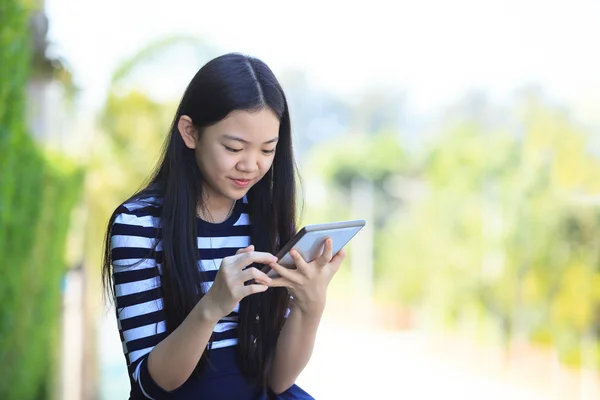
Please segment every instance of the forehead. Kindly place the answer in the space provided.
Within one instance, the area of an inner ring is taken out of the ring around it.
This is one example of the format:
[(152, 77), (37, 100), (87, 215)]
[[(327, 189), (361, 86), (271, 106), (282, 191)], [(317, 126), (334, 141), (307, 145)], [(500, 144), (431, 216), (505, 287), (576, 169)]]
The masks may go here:
[(262, 142), (278, 137), (280, 121), (272, 110), (267, 108), (256, 111), (244, 111), (238, 110), (231, 112), (228, 116), (211, 127), (207, 128), (207, 130), (211, 128), (220, 135), (234, 135), (242, 138), (250, 142)]

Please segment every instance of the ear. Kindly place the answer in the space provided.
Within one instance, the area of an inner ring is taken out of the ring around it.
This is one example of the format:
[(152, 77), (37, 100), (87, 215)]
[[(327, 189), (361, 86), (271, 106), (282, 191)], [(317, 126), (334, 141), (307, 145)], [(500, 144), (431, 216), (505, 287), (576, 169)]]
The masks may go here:
[(182, 115), (179, 120), (177, 126), (180, 134), (186, 146), (191, 149), (195, 149), (198, 138), (198, 133), (196, 129), (193, 124), (192, 119), (186, 115)]

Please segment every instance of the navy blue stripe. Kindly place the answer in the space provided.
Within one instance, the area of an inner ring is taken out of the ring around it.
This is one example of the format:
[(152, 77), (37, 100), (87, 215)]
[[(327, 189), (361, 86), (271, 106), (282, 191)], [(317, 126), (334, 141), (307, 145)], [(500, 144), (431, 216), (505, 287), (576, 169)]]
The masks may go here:
[(165, 321), (166, 316), (164, 310), (159, 310), (154, 312), (137, 316), (130, 318), (125, 319), (121, 319), (121, 330), (124, 331), (152, 324), (156, 324), (160, 322)]
[(211, 270), (207, 271), (201, 271), (200, 275), (201, 283), (213, 282), (215, 279), (218, 272), (217, 270)]
[[(112, 249), (111, 256), (113, 260), (132, 259), (137, 260), (142, 259), (163, 260), (163, 250), (155, 251), (151, 249), (130, 247), (123, 247), (121, 248), (117, 247)], [(198, 249), (198, 256), (200, 260), (222, 259), (226, 257), (235, 255), (239, 248), (237, 247), (231, 248), (223, 247), (225, 248), (205, 249)]]
[(116, 247), (112, 249), (111, 256), (112, 260), (133, 259), (139, 260), (140, 259), (156, 259), (154, 256), (155, 250), (146, 248), (126, 247)]
[(146, 291), (134, 293), (127, 295), (117, 297), (117, 307), (122, 308), (151, 301), (160, 299), (162, 296), (162, 291), (160, 287), (158, 287)]
[(116, 235), (133, 236), (149, 238), (149, 239), (162, 238), (162, 230), (155, 227), (148, 227), (118, 223), (114, 223), (111, 229), (111, 235)]
[[(111, 235), (138, 236), (153, 239), (158, 238), (162, 239), (162, 228), (158, 227), (150, 227), (137, 225), (133, 225), (115, 222), (111, 229)], [(233, 236), (250, 236), (251, 232), (250, 225), (240, 225), (236, 226), (231, 226), (218, 231), (215, 231), (203, 228), (198, 230), (198, 237), (225, 238)]]
[(129, 353), (139, 350), (146, 349), (155, 346), (168, 336), (167, 331), (159, 334), (134, 340), (126, 343), (126, 346)]
[(232, 248), (222, 247), (224, 248), (206, 249), (198, 249), (198, 257), (202, 260), (218, 259), (227, 257), (235, 255), (239, 248)]
[(130, 210), (125, 207), (127, 211), (118, 210), (117, 209), (118, 213), (122, 214), (131, 215), (139, 217), (149, 216), (156, 217), (161, 217), (161, 208), (153, 205), (149, 205), (138, 208), (134, 210)]
[(214, 332), (212, 338), (212, 342), (216, 342), (228, 339), (232, 339), (237, 338), (238, 334), (238, 328), (234, 328), (223, 332)]
[(204, 223), (199, 219), (198, 230), (198, 236), (203, 237), (209, 237), (214, 238), (219, 237), (242, 236), (250, 236), (251, 232), (250, 225), (242, 225), (230, 226), (224, 227), (218, 230), (213, 230), (206, 227)]
[(158, 276), (158, 272), (157, 268), (143, 268), (145, 269), (133, 270), (114, 273), (113, 277), (115, 285), (120, 284), (134, 282), (156, 277)]

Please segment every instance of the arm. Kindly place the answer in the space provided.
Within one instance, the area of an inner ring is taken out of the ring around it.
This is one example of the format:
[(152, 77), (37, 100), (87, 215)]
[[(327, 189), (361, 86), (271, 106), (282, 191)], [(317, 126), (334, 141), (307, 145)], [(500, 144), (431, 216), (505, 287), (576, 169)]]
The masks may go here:
[(179, 387), (189, 378), (199, 361), (207, 345), (214, 328), (219, 319), (209, 315), (205, 303), (201, 300), (179, 327), (173, 331), (170, 335), (158, 344), (150, 353), (148, 360), (148, 366), (149, 374), (160, 387), (167, 391), (171, 391)]
[(125, 210), (115, 218), (111, 234), (111, 248), (117, 316), (129, 369), (137, 386), (136, 390), (147, 397), (155, 397), (175, 389), (180, 386), (188, 379), (201, 357), (219, 317), (208, 313), (205, 301), (200, 301), (180, 326), (166, 337), (166, 316), (164, 312), (160, 279), (155, 260), (150, 258), (156, 235), (156, 229), (150, 216), (138, 216)]
[[(191, 375), (202, 355), (216, 323), (224, 316), (230, 314), (242, 298), (250, 294), (266, 290), (270, 278), (254, 268), (243, 271), (243, 267), (254, 262), (270, 262), (275, 259), (272, 255), (253, 251), (252, 246), (241, 250), (234, 256), (225, 258), (210, 289), (197, 304), (179, 327), (167, 336), (160, 279), (155, 260), (141, 257), (148, 257), (157, 233), (150, 216), (141, 217), (125, 212), (117, 216), (111, 232), (111, 249), (118, 321), (130, 372), (137, 386), (136, 390), (148, 398), (158, 397), (181, 386)], [(244, 286), (244, 281), (255, 279), (266, 284)]]
[(274, 392), (279, 394), (283, 392), (293, 385), (295, 381), (308, 363), (313, 351), (317, 331), (323, 311), (317, 309), (312, 313), (303, 311), (300, 307), (292, 306), (291, 312), (279, 337), (269, 379), (269, 385)]
[(296, 266), (295, 270), (285, 268), (276, 263), (271, 263), (270, 267), (281, 276), (270, 283), (272, 287), (287, 287), (294, 296), (294, 301), (290, 315), (279, 337), (269, 377), (269, 385), (275, 393), (281, 393), (290, 388), (307, 364), (312, 354), (317, 331), (325, 306), (327, 289), (331, 280), (339, 268), (345, 256), (344, 249), (340, 250), (336, 255), (332, 257), (332, 241), (326, 239), (323, 252), (316, 260), (307, 264), (296, 250), (291, 250), (290, 254)]
[[(254, 267), (242, 272), (242, 268), (257, 261), (274, 259), (274, 256), (265, 253), (251, 252), (252, 246), (237, 252), (236, 256), (224, 259), (216, 279), (210, 290), (197, 304), (189, 315), (178, 328), (154, 348), (150, 354), (148, 362), (149, 373), (160, 386), (167, 390), (172, 390), (178, 388), (189, 378), (200, 358), (209, 340), (215, 325), (222, 317), (230, 313), (244, 296), (266, 290), (268, 286), (264, 284), (256, 284), (245, 286), (243, 283), (253, 278), (259, 282), (267, 282), (271, 279)], [(247, 253), (244, 258), (240, 257), (241, 253)]]

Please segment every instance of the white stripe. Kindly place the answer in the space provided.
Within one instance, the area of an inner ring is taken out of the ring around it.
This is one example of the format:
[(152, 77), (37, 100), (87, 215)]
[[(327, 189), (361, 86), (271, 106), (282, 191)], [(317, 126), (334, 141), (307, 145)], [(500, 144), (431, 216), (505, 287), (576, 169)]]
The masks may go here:
[(212, 349), (216, 349), (221, 348), (233, 346), (238, 344), (238, 340), (237, 338), (233, 338), (231, 339), (227, 339), (219, 341), (216, 341), (212, 343)]
[(214, 332), (219, 333), (220, 333), (231, 330), (237, 328), (238, 324), (237, 322), (219, 322), (221, 323), (217, 323), (214, 329)]
[(138, 293), (150, 290), (161, 286), (160, 279), (155, 277), (152, 278), (131, 282), (115, 285), (115, 292), (118, 298), (119, 297), (131, 294)]
[(138, 270), (156, 267), (156, 263), (154, 259), (121, 259), (119, 260), (113, 260), (113, 268), (115, 273), (123, 272), (127, 271)]
[[(150, 396), (148, 395), (143, 387), (141, 380), (138, 382), (141, 390), (145, 397), (150, 398), (148, 399), (155, 400)], [(144, 360), (140, 362), (140, 364), (144, 362)]]
[(123, 320), (161, 310), (163, 309), (163, 299), (162, 298), (150, 301), (139, 304), (134, 305), (125, 307), (118, 310), (118, 315), (121, 320)]
[(162, 321), (157, 324), (154, 323), (140, 327), (130, 329), (126, 331), (123, 331), (123, 336), (126, 343), (135, 340), (160, 334), (166, 331), (166, 321)]
[(129, 211), (133, 211), (137, 209), (149, 206), (156, 206), (158, 202), (159, 203), (163, 202), (154, 197), (150, 197), (146, 199), (143, 200), (145, 201), (139, 200), (134, 201), (124, 204), (124, 205)]
[(247, 213), (242, 213), (239, 218), (234, 224), (234, 226), (247, 225), (251, 224), (250, 223), (249, 216)]
[(203, 282), (202, 284), (201, 282), (202, 291), (205, 295), (212, 286), (213, 282)]
[(220, 267), (222, 260), (221, 258), (215, 258), (217, 259), (200, 260), (200, 267), (202, 271), (209, 271), (218, 270)]
[(154, 228), (159, 226), (160, 218), (151, 216), (140, 216), (125, 214), (120, 214), (115, 218), (115, 223), (130, 225), (142, 227), (154, 227)]
[(132, 376), (133, 376), (134, 381), (138, 382), (139, 378), (141, 363), (141, 361), (137, 366)]
[(229, 236), (227, 237), (198, 237), (197, 244), (199, 249), (208, 249), (231, 248), (244, 248), (250, 245), (250, 238), (247, 236)]
[(112, 235), (111, 246), (114, 250), (114, 248), (125, 248), (129, 247), (150, 249), (154, 246), (154, 239), (149, 238), (140, 236), (124, 235)]
[(140, 358), (144, 356), (149, 353), (155, 347), (153, 346), (147, 348), (135, 351), (128, 354), (129, 360), (130, 360), (130, 364), (132, 364)]

